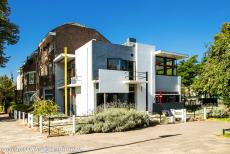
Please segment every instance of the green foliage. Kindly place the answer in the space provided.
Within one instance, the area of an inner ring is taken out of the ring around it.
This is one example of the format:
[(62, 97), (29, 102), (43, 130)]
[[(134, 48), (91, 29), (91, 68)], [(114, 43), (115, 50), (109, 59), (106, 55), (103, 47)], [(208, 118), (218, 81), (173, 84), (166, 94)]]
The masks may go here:
[(217, 118), (224, 118), (229, 117), (229, 113), (224, 109), (215, 109), (211, 110), (211, 111), (208, 115), (208, 117)]
[(0, 67), (5, 67), (5, 65), (8, 61), (9, 59), (10, 58), (6, 56), (4, 52), (5, 46), (6, 45), (13, 45), (17, 43), (19, 39), (19, 31), (18, 26), (11, 22), (9, 18), (11, 10), (10, 9), (8, 5), (8, 4), (7, 0), (1, 0), (0, 3), (0, 39)]
[(20, 104), (16, 104), (15, 102), (11, 102), (10, 101), (9, 106), (7, 109), (7, 113), (13, 112), (13, 110), (17, 110), (23, 112), (28, 112), (26, 113), (33, 111), (33, 106), (32, 105)]
[(110, 108), (121, 108), (130, 109), (134, 109), (135, 108), (134, 104), (130, 104), (118, 102), (114, 102), (110, 103), (106, 103), (104, 107), (104, 104), (98, 106), (96, 112), (98, 113), (103, 111), (105, 107), (107, 109)]
[[(14, 87), (15, 87), (13, 82), (10, 78), (5, 75), (4, 76), (0, 76), (0, 102), (4, 103), (2, 102), (12, 101), (12, 100), (14, 97)], [(7, 105), (6, 103), (5, 105)]]
[(207, 94), (210, 96), (216, 95), (217, 96), (224, 96), (229, 97), (230, 95), (230, 23), (225, 23), (222, 27), (221, 32), (220, 32), (215, 35), (213, 43), (210, 45), (205, 57), (201, 64), (200, 73), (194, 83), (192, 87), (198, 94)]
[(150, 124), (150, 120), (149, 116), (143, 113), (137, 111), (133, 109), (117, 108), (110, 108), (96, 114), (92, 117), (85, 120), (84, 120), (77, 125), (77, 129), (80, 133), (84, 134), (91, 133), (97, 133), (118, 132), (125, 131), (137, 128), (149, 126)]
[(177, 70), (178, 75), (181, 76), (182, 80), (182, 84), (187, 87), (191, 86), (194, 81), (194, 80), (198, 73), (199, 67), (198, 60), (197, 62), (197, 57), (198, 56), (194, 55), (192, 56), (185, 61), (186, 60), (182, 60), (179, 64)]
[(33, 105), (34, 109), (33, 114), (34, 112), (34, 115), (38, 116), (40, 115), (45, 116), (49, 116), (53, 114), (56, 114), (58, 110), (58, 105), (54, 102), (50, 100), (38, 100), (40, 101), (36, 101)]
[(223, 99), (223, 103), (229, 110), (230, 108), (230, 97), (224, 97)]

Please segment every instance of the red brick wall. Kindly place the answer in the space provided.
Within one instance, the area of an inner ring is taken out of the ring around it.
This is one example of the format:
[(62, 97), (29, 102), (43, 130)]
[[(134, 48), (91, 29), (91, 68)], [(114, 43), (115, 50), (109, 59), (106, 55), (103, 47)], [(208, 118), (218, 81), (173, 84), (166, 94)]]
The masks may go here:
[(61, 53), (63, 53), (63, 48), (66, 46), (68, 49), (68, 53), (70, 53), (74, 54), (76, 49), (82, 46), (89, 41), (93, 39), (98, 39), (96, 40), (102, 41), (106, 43), (110, 43), (109, 42), (106, 38), (96, 31), (95, 30), (83, 27), (81, 27), (69, 24), (66, 24), (56, 29), (56, 33), (55, 40), (56, 50), (55, 55), (57, 55)]

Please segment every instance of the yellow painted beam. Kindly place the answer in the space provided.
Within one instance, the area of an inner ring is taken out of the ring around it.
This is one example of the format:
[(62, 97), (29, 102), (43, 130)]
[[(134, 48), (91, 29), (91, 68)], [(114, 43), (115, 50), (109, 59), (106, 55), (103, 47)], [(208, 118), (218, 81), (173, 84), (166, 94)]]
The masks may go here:
[(64, 99), (65, 107), (65, 114), (67, 117), (68, 113), (68, 101), (67, 86), (67, 47), (64, 47), (64, 97), (65, 101)]

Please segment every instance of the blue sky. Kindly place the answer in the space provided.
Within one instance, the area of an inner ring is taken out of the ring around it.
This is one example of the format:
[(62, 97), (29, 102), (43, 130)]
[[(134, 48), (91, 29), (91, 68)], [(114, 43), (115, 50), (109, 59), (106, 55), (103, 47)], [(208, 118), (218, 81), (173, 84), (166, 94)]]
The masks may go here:
[(0, 75), (6, 74), (10, 75), (11, 71), (16, 76), (17, 70), (23, 63), (27, 56), (33, 51), (44, 36), (52, 29), (57, 26), (67, 22), (76, 22), (96, 29), (112, 42), (119, 44), (125, 42), (127, 37), (135, 37), (138, 42), (156, 45), (157, 49), (162, 49), (175, 52), (179, 52), (191, 55), (195, 54), (201, 58), (206, 49), (205, 45), (209, 43), (213, 40), (213, 36), (219, 31), (222, 24), (230, 21), (230, 0), (96, 0), (98, 1), (88, 0), (85, 1), (79, 0), (9, 0), (9, 4), (11, 8), (12, 12), (10, 17), (11, 21), (19, 25), (20, 29), (20, 40), (15, 46), (7, 46), (6, 53), (11, 58), (6, 68), (0, 68)]

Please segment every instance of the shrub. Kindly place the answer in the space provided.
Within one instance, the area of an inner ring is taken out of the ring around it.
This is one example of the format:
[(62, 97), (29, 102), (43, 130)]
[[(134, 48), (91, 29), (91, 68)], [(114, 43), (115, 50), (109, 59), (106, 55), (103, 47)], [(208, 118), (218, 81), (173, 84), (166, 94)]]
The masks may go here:
[(85, 124), (79, 124), (77, 125), (77, 129), (79, 132), (84, 134), (96, 132), (97, 133), (118, 132), (125, 131), (133, 129), (138, 128), (149, 126), (150, 122), (150, 120), (149, 116), (143, 113), (137, 111), (133, 109), (117, 108), (110, 108), (95, 114), (94, 116), (82, 121), (82, 123), (87, 123)]
[(223, 103), (230, 111), (230, 97), (224, 97), (223, 99)]
[(215, 109), (211, 110), (211, 111), (208, 116), (211, 117), (216, 118), (220, 118), (229, 117), (229, 116), (226, 110), (224, 109)]
[(13, 111), (14, 110), (22, 111), (23, 112), (29, 112), (33, 111), (33, 106), (32, 105), (22, 104), (16, 104), (15, 102), (11, 102), (10, 101), (9, 106), (7, 109), (7, 113), (9, 113)]
[(33, 115), (40, 116), (38, 115), (46, 116), (48, 115), (49, 116), (53, 114), (56, 114), (58, 109), (58, 105), (54, 102), (50, 100), (40, 100), (36, 101), (33, 105), (34, 109), (33, 113), (35, 114)]

